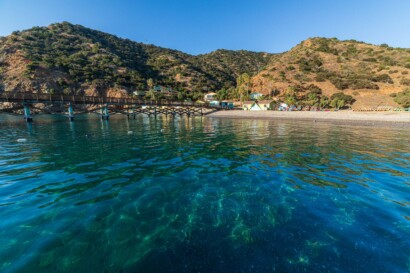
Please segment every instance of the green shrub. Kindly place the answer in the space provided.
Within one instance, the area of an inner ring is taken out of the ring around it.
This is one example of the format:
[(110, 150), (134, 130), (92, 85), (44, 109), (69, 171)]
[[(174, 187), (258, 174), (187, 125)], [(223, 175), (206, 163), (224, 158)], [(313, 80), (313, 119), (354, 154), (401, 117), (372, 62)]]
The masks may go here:
[(358, 51), (355, 45), (352, 44), (348, 46), (347, 49), (346, 54), (350, 56), (354, 56), (357, 55)]
[(330, 101), (328, 97), (326, 96), (322, 96), (320, 99), (319, 106), (322, 108), (328, 108), (329, 106)]
[(384, 65), (385, 64), (380, 64), (377, 71), (380, 72), (384, 70), (389, 69), (389, 67)]
[(321, 52), (330, 53), (336, 55), (338, 55), (338, 50), (334, 48), (332, 48), (330, 44), (332, 42), (328, 39), (324, 38), (321, 38), (316, 40), (317, 46), (318, 44), (317, 50)]
[(302, 104), (304, 105), (315, 106), (319, 106), (320, 99), (321, 95), (313, 92), (308, 92), (301, 98), (303, 99)]
[(323, 64), (322, 60), (317, 56), (313, 56), (313, 57), (308, 59), (304, 58), (301, 58), (298, 62), (300, 70), (304, 72), (318, 72)]
[(363, 61), (370, 62), (377, 62), (377, 59), (375, 58), (366, 58), (364, 59), (363, 60)]
[[(76, 85), (78, 90), (83, 84), (89, 84), (98, 78), (104, 81), (101, 93), (114, 86), (123, 87), (129, 91), (137, 89), (145, 89), (147, 78), (153, 78), (158, 84), (171, 87), (175, 89), (202, 90), (205, 85), (208, 90), (218, 90), (227, 85), (235, 86), (235, 76), (247, 72), (252, 74), (261, 70), (268, 62), (271, 56), (270, 54), (262, 54), (244, 51), (229, 51), (219, 50), (212, 53), (198, 56), (193, 56), (177, 51), (134, 42), (80, 26), (67, 23), (53, 24), (49, 27), (37, 27), (26, 31), (16, 32), (4, 42), (11, 43), (10, 39), (14, 39), (15, 43), (11, 47), (14, 51), (21, 47), (24, 57), (32, 62), (28, 64), (27, 70), (23, 75), (31, 76), (40, 67), (48, 68), (52, 71), (56, 71), (67, 74), (71, 85)], [(184, 78), (179, 82), (174, 80), (178, 73)]]
[(381, 57), (380, 60), (385, 66), (393, 66), (397, 65), (397, 61), (393, 60), (393, 59), (387, 56), (385, 57)]
[(333, 85), (338, 89), (341, 90), (348, 89), (349, 87), (349, 85), (347, 81), (341, 78), (334, 77), (333, 76), (330, 80)]
[(300, 82), (307, 82), (311, 81), (311, 79), (305, 75), (303, 74), (297, 73), (296, 75), (295, 73), (294, 79)]
[(352, 78), (354, 77), (347, 78), (343, 78), (339, 76), (334, 76), (330, 78), (331, 83), (338, 89), (341, 90), (349, 89), (349, 88), (354, 90), (359, 89), (373, 89), (378, 90), (379, 86), (373, 82), (369, 80), (361, 78)]
[(334, 108), (343, 108), (347, 106), (348, 105), (350, 105), (355, 101), (353, 97), (349, 95), (344, 94), (343, 92), (333, 94), (330, 98), (330, 106)]
[(392, 84), (394, 83), (390, 76), (387, 74), (380, 74), (382, 75), (377, 75), (372, 78), (372, 81), (376, 82), (380, 82)]
[(376, 84), (368, 80), (360, 79), (358, 80), (353, 80), (349, 82), (349, 84), (350, 88), (354, 90), (359, 89), (372, 89), (379, 90), (379, 86)]
[(314, 84), (311, 84), (305, 88), (309, 91), (309, 93), (320, 95), (322, 94), (322, 89), (315, 85)]
[(394, 100), (400, 105), (403, 107), (407, 108), (410, 107), (410, 88), (406, 88), (406, 89), (399, 93), (397, 95)]
[(286, 104), (291, 105), (295, 105), (297, 104), (298, 100), (295, 94), (293, 93), (287, 93), (285, 96), (284, 101)]
[(403, 85), (410, 86), (410, 79), (409, 79), (405, 78), (407, 79), (402, 79), (400, 80), (400, 84)]
[(285, 81), (286, 79), (286, 73), (284, 71), (280, 71), (279, 76), (280, 74), (281, 79)]
[(315, 81), (320, 82), (324, 82), (326, 81), (328, 77), (327, 73), (323, 72), (318, 72), (315, 77)]

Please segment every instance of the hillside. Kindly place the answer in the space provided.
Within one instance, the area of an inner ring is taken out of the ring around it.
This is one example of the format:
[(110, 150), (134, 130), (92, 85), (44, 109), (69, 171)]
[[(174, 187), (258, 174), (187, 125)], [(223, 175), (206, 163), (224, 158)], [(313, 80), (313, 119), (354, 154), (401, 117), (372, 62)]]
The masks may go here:
[(200, 93), (235, 85), (236, 77), (243, 73), (254, 73), (261, 67), (266, 65), (273, 54), (239, 51), (219, 50), (209, 54), (194, 56), (178, 51), (135, 42), (81, 26), (65, 22), (44, 27), (35, 27), (31, 29), (15, 33), (0, 39), (0, 80), (5, 91), (31, 91), (35, 92), (103, 94), (111, 92), (117, 92), (130, 93), (136, 90), (147, 90), (146, 82), (149, 78), (153, 79), (155, 84), (175, 88), (173, 89)]
[[(293, 101), (298, 100), (308, 105), (315, 105), (327, 100), (334, 94), (340, 92), (353, 96), (355, 100), (354, 108), (362, 108), (380, 106), (397, 106), (392, 96), (410, 86), (410, 49), (393, 48), (386, 45), (377, 46), (356, 41), (340, 41), (336, 39), (314, 38), (304, 41), (287, 52), (279, 54), (260, 53), (245, 51), (218, 50), (210, 53), (195, 56), (178, 51), (135, 42), (81, 26), (65, 22), (44, 27), (36, 27), (0, 38), (0, 90), (13, 92), (18, 91), (53, 93), (122, 96), (128, 95), (137, 90), (147, 90), (147, 80), (152, 78), (155, 84), (164, 86), (188, 93), (194, 98), (199, 98), (203, 92), (217, 91), (223, 88), (227, 97), (237, 99), (246, 86), (246, 94), (257, 91), (267, 95), (274, 94), (284, 100)], [(236, 88), (238, 77), (244, 73), (251, 75), (250, 81), (243, 85)]]
[(410, 49), (393, 48), (386, 45), (377, 46), (352, 40), (346, 41), (340, 41), (336, 39), (314, 38), (304, 41), (289, 51), (274, 57), (264, 70), (253, 78), (253, 90), (266, 94), (273, 90), (277, 90), (283, 96), (294, 92), (298, 96), (303, 96), (310, 92), (314, 86), (321, 89), (323, 95), (330, 96), (338, 92), (343, 92), (354, 97), (356, 101), (354, 105), (355, 108), (365, 108), (379, 106), (398, 106), (390, 95), (402, 91), (410, 85)]

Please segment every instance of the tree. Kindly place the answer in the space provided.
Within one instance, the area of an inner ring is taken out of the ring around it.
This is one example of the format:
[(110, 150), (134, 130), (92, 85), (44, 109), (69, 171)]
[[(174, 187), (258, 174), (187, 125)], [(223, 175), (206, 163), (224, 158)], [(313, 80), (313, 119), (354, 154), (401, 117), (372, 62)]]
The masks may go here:
[(338, 108), (338, 99), (335, 99), (331, 100), (329, 104), (330, 106), (330, 107), (334, 108)]
[(290, 106), (295, 105), (296, 105), (297, 101), (297, 98), (294, 96), (287, 96), (286, 98), (285, 96), (284, 102)]
[(354, 98), (353, 97), (349, 95), (345, 95), (343, 92), (339, 92), (332, 95), (330, 99), (331, 100), (329, 105), (333, 108), (343, 108), (348, 105), (350, 105), (354, 102)]
[(237, 87), (238, 93), (242, 102), (249, 97), (249, 93), (251, 81), (251, 77), (246, 73), (242, 73), (237, 79)]
[(154, 89), (154, 82), (151, 78), (147, 80), (148, 91), (145, 96), (146, 97), (150, 99), (152, 101), (157, 99), (156, 97), (156, 93)]
[(165, 95), (161, 92), (160, 92), (156, 94), (155, 95), (155, 90), (154, 92), (154, 96), (153, 100), (157, 100), (160, 101), (165, 98)]
[(239, 92), (238, 88), (230, 88), (229, 91), (231, 100), (232, 99), (240, 100), (241, 98), (241, 96)]
[(203, 98), (203, 96), (202, 92), (196, 91), (195, 93), (194, 91), (191, 95), (192, 100), (195, 101), (199, 100)]
[(156, 100), (156, 96), (155, 91), (152, 87), (152, 89), (149, 89), (149, 90), (146, 94), (145, 96), (151, 100), (151, 101)]
[(315, 102), (319, 100), (319, 96), (315, 93), (309, 92), (307, 95), (308, 100), (311, 101), (315, 101)]
[(344, 100), (337, 100), (336, 105), (338, 109), (343, 108), (346, 104)]
[(183, 91), (179, 91), (177, 95), (178, 102), (179, 101), (184, 101), (186, 98), (186, 93)]
[(320, 99), (320, 95), (317, 94), (317, 93), (310, 91), (312, 92), (307, 93), (305, 97), (305, 104), (311, 106), (319, 106)]
[(332, 95), (330, 99), (332, 100), (336, 99), (340, 100), (344, 100), (346, 104), (351, 104), (355, 101), (353, 97), (349, 95), (344, 94), (343, 92), (338, 92), (340, 93), (336, 93)]
[(229, 99), (229, 93), (228, 89), (224, 88), (223, 88), (215, 93), (217, 93), (217, 99), (220, 100), (224, 100)]
[(307, 86), (307, 90), (309, 90), (311, 94), (312, 93), (317, 94), (317, 95), (321, 95), (322, 93), (322, 89), (317, 86), (313, 84), (309, 84), (311, 85)]
[(292, 105), (296, 105), (298, 100), (296, 95), (295, 88), (292, 86), (286, 90), (284, 101), (284, 102), (290, 106)]
[(322, 96), (320, 99), (319, 105), (321, 108), (325, 108), (329, 107), (329, 98), (326, 96)]
[(149, 78), (147, 81), (148, 90), (155, 88), (154, 87), (154, 82), (152, 78)]

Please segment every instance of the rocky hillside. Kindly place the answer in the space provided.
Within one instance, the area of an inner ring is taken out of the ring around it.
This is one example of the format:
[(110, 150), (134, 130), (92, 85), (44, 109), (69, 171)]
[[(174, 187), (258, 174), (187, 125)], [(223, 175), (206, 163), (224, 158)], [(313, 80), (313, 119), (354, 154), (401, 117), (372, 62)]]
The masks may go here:
[(254, 73), (269, 62), (272, 54), (241, 51), (218, 50), (209, 54), (194, 56), (178, 51), (135, 42), (73, 24), (65, 22), (44, 27), (37, 27), (27, 30), (13, 33), (9, 36), (0, 38), (0, 82), (4, 91), (30, 91), (37, 92), (68, 93), (105, 94), (119, 91), (125, 94), (137, 90), (147, 90), (146, 82), (151, 77), (156, 84), (190, 92), (205, 92), (235, 85), (236, 77), (243, 73)]
[[(33, 92), (120, 96), (129, 94), (136, 90), (147, 90), (147, 79), (153, 79), (155, 84), (194, 94), (199, 98), (203, 92), (225, 89), (227, 98), (237, 98), (245, 85), (248, 93), (257, 91), (267, 95), (274, 94), (283, 98), (300, 99), (312, 105), (321, 101), (326, 105), (326, 100), (336, 93), (342, 92), (355, 98), (355, 107), (397, 106), (393, 99), (394, 93), (398, 93), (410, 87), (410, 49), (392, 48), (385, 44), (378, 46), (356, 41), (340, 41), (336, 39), (314, 38), (304, 41), (287, 52), (280, 54), (274, 54), (240, 51), (218, 50), (212, 53), (195, 56), (178, 51), (135, 42), (81, 26), (65, 22), (44, 27), (37, 27), (0, 38), (0, 91), (29, 91)], [(235, 89), (238, 77), (244, 73), (251, 75), (250, 82)]]
[(266, 68), (253, 78), (253, 90), (266, 94), (276, 89), (282, 95), (292, 92), (299, 96), (304, 96), (314, 86), (319, 87), (325, 95), (329, 97), (334, 93), (343, 92), (354, 97), (356, 101), (353, 107), (362, 108), (380, 106), (397, 106), (391, 95), (402, 91), (410, 86), (410, 49), (393, 48), (386, 45), (377, 46), (352, 40), (346, 41), (340, 41), (336, 39), (312, 38), (301, 43), (287, 52), (274, 56)]

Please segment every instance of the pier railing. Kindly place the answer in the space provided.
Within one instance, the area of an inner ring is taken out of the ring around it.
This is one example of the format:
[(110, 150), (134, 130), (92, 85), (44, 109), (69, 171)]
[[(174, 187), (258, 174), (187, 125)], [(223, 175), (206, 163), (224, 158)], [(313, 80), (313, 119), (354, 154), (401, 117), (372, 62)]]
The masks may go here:
[(35, 103), (56, 104), (62, 104), (67, 103), (78, 104), (101, 105), (101, 104), (120, 105), (131, 105), (164, 106), (187, 106), (209, 108), (221, 108), (218, 106), (211, 106), (206, 103), (182, 102), (178, 101), (158, 100), (147, 100), (135, 98), (125, 98), (105, 97), (89, 96), (67, 95), (60, 95), (18, 92), (0, 92), (0, 102), (21, 103), (31, 104)]

